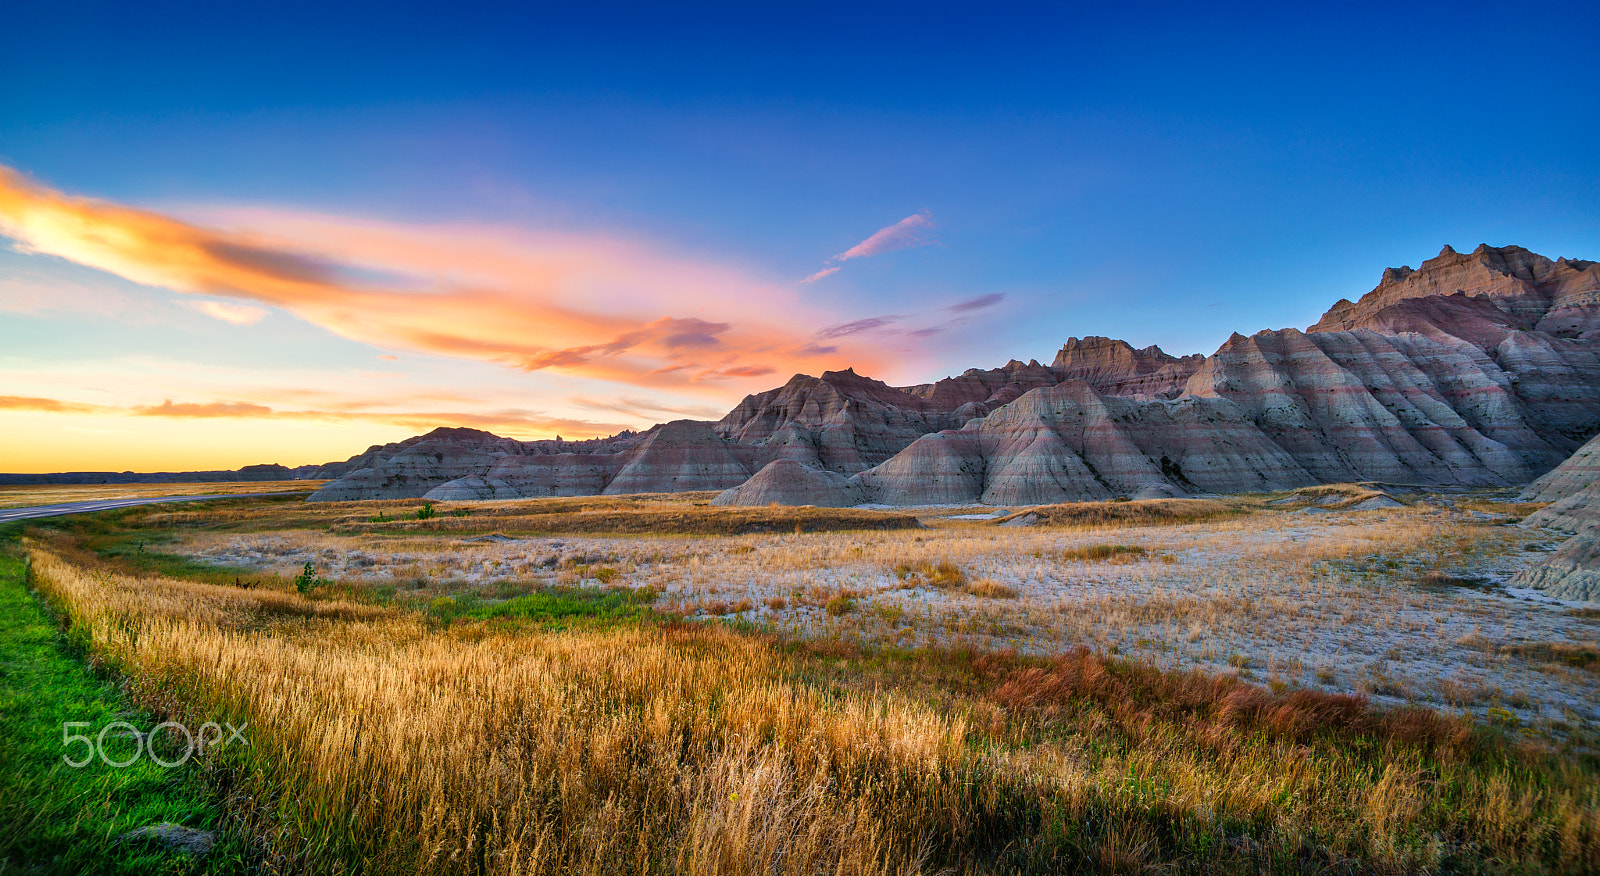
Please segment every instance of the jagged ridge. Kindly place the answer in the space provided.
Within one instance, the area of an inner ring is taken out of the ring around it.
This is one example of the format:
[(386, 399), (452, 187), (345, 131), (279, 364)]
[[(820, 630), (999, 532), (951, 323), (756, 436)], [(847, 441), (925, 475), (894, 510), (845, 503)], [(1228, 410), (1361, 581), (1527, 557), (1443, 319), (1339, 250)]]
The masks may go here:
[(1549, 470), (1600, 428), (1600, 274), (1594, 262), (1546, 259), (1519, 247), (1483, 247), (1465, 255), (1448, 249), (1418, 269), (1391, 269), (1360, 302), (1341, 301), (1307, 332), (1288, 329), (1233, 336), (1210, 357), (1180, 357), (1106, 338), (1069, 339), (1051, 365), (1017, 361), (913, 387), (894, 387), (848, 370), (796, 376), (782, 387), (749, 396), (716, 424), (683, 422), (574, 447), (515, 442), (471, 430), (455, 430), (373, 450), (313, 499), (422, 495), (454, 499), (727, 488), (722, 503), (990, 502), (1001, 504), (1278, 488), (1351, 480), (1465, 486), (1521, 484)]

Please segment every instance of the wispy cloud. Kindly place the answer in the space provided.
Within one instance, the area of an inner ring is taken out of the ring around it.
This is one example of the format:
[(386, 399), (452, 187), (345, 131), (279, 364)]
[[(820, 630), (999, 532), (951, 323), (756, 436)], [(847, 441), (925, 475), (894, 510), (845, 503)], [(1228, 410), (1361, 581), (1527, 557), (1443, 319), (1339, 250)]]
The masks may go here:
[(841, 270), (841, 266), (834, 266), (825, 268), (805, 278), (801, 283), (811, 283), (836, 273)]
[(934, 242), (929, 235), (934, 226), (930, 212), (925, 210), (882, 228), (854, 246), (826, 260), (827, 266), (802, 280), (801, 284), (809, 284), (838, 272), (845, 261), (872, 256), (891, 251), (927, 245)]
[[(725, 266), (676, 257), (640, 243), (599, 236), (478, 227), (404, 225), (265, 209), (223, 211), (224, 221), (250, 226), (250, 233), (202, 226), (162, 214), (61, 194), (0, 166), (0, 233), (16, 240), (22, 251), (53, 255), (143, 284), (214, 298), (195, 305), (216, 318), (247, 321), (264, 306), (279, 308), (343, 336), (382, 347), (482, 360), (524, 371), (554, 369), (579, 376), (650, 387), (700, 387), (717, 396), (761, 387), (748, 382), (775, 372), (816, 371), (849, 363), (871, 372), (886, 362), (886, 354), (869, 346), (820, 348), (811, 342), (811, 326), (827, 325), (830, 317), (783, 288)], [(902, 237), (886, 229), (850, 251), (880, 251)]]
[(684, 406), (663, 404), (656, 400), (634, 397), (624, 397), (613, 399), (597, 399), (582, 397), (574, 397), (567, 399), (571, 404), (584, 409), (614, 413), (645, 422), (650, 422), (668, 417), (714, 420), (720, 419), (725, 413), (724, 409), (705, 406)]
[(928, 211), (923, 211), (907, 217), (892, 225), (883, 228), (849, 249), (831, 258), (828, 262), (837, 263), (859, 258), (872, 256), (891, 251), (922, 246), (932, 242), (927, 233), (935, 226)]
[(968, 313), (989, 308), (999, 304), (1005, 297), (1005, 293), (991, 293), (947, 306), (942, 310), (958, 313)]
[(762, 365), (754, 365), (750, 366), (733, 366), (716, 369), (716, 375), (724, 377), (760, 377), (776, 373), (775, 369), (770, 366)]
[(64, 413), (95, 413), (109, 410), (105, 406), (65, 401), (50, 398), (13, 396), (0, 396), (0, 410), (10, 410)]
[(211, 300), (201, 300), (188, 303), (200, 312), (222, 321), (241, 326), (254, 324), (267, 315), (267, 311), (262, 308), (246, 304), (240, 304)]
[(886, 315), (860, 319), (845, 323), (825, 327), (817, 332), (816, 337), (824, 339), (836, 339), (863, 333), (882, 330), (904, 318), (898, 315)]
[(168, 399), (159, 405), (137, 406), (130, 409), (131, 413), (141, 416), (152, 416), (194, 418), (221, 417), (256, 417), (274, 414), (272, 408), (263, 405), (241, 402), (181, 403), (175, 403)]

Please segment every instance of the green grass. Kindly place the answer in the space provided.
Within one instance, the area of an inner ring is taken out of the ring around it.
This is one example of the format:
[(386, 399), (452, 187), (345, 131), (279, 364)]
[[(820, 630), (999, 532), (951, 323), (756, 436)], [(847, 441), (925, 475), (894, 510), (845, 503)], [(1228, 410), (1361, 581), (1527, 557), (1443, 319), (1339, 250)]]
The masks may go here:
[(222, 585), (247, 584), (258, 585), (270, 581), (274, 578), (255, 569), (214, 565), (196, 561), (186, 556), (165, 552), (161, 549), (175, 540), (175, 536), (161, 529), (141, 528), (146, 515), (153, 512), (146, 506), (36, 521), (25, 521), (16, 529), (47, 537), (61, 533), (71, 535), (76, 546), (110, 562), (115, 568), (129, 573), (164, 576)]
[[(116, 686), (93, 675), (25, 584), (24, 562), (7, 552), (0, 553), (0, 874), (104, 874), (221, 873), (240, 869), (238, 849), (220, 843), (203, 863), (154, 847), (115, 843), (116, 837), (132, 829), (165, 821), (212, 830), (219, 819), (193, 766), (164, 769), (143, 756), (128, 768), (111, 767), (97, 760), (79, 770), (64, 764), (63, 722), (87, 722), (90, 728), (74, 730), (95, 737), (108, 723), (123, 721), (148, 731), (159, 719), (131, 710)], [(133, 739), (106, 737), (106, 755), (121, 762), (134, 753)], [(81, 744), (70, 749), (75, 760), (82, 756)], [(0, 551), (11, 544), (0, 531)]]
[(435, 599), (427, 608), (429, 614), (440, 621), (449, 622), (459, 619), (516, 621), (551, 629), (561, 629), (579, 626), (591, 627), (637, 622), (654, 618), (655, 614), (648, 605), (655, 597), (650, 588), (601, 590), (556, 587), (544, 589), (485, 606), (473, 593)]

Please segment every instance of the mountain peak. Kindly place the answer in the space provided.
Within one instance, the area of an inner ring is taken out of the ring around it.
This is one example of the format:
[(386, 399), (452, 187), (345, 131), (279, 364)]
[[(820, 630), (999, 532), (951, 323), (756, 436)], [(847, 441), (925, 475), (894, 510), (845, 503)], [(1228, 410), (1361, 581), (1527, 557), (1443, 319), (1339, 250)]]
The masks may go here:
[(1557, 262), (1517, 245), (1498, 247), (1483, 243), (1464, 255), (1446, 243), (1437, 257), (1424, 261), (1417, 270), (1407, 266), (1385, 269), (1377, 287), (1353, 303), (1341, 299), (1310, 330), (1315, 331), (1336, 331), (1363, 327), (1376, 313), (1405, 299), (1463, 294), (1469, 297), (1485, 297), (1503, 302), (1507, 310), (1532, 317), (1536, 321), (1564, 294), (1578, 290), (1567, 287), (1586, 284), (1586, 279), (1573, 276), (1584, 271), (1570, 261)]

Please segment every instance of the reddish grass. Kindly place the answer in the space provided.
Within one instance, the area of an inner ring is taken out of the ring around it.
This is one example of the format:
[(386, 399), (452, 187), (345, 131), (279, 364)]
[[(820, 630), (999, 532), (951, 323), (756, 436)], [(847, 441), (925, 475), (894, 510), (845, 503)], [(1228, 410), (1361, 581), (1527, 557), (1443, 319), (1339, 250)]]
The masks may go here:
[(1279, 693), (1227, 676), (1195, 672), (1164, 672), (1156, 668), (1105, 658), (1081, 647), (1038, 667), (1022, 667), (1004, 673), (993, 697), (1010, 708), (1033, 713), (1047, 721), (1069, 713), (1085, 698), (1108, 710), (1122, 727), (1137, 736), (1158, 719), (1197, 729), (1203, 739), (1226, 738), (1214, 731), (1225, 729), (1264, 732), (1272, 737), (1303, 743), (1325, 735), (1365, 737), (1385, 742), (1434, 748), (1443, 753), (1461, 754), (1472, 743), (1471, 723), (1422, 708), (1377, 709), (1364, 696), (1301, 689)]

